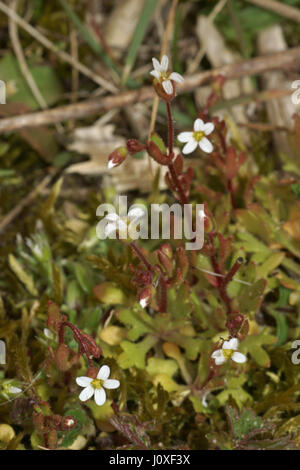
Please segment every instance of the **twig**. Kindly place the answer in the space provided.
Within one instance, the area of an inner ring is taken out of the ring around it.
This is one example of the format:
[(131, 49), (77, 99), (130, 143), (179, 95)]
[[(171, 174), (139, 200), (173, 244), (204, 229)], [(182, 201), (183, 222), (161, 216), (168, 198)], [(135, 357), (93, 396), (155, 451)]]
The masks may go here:
[[(61, 106), (53, 109), (0, 120), (0, 133), (14, 131), (21, 128), (45, 125), (61, 121), (65, 121), (71, 119), (78, 119), (95, 114), (117, 108), (121, 108), (139, 102), (144, 102), (154, 97), (155, 92), (152, 86), (143, 87), (138, 90), (132, 90), (113, 96), (109, 96), (102, 98), (85, 101), (72, 105)], [(279, 53), (258, 57), (233, 64), (228, 64), (212, 70), (198, 73), (194, 75), (185, 77), (185, 82), (176, 88), (179, 93), (192, 91), (201, 85), (212, 80), (218, 75), (222, 74), (228, 79), (262, 74), (268, 71), (290, 69), (294, 68), (300, 65), (300, 47), (296, 47)]]
[[(78, 58), (78, 47), (77, 32), (73, 25), (70, 25), (70, 45), (71, 55), (77, 62)], [(78, 71), (74, 66), (72, 69), (72, 85), (71, 100), (73, 103), (77, 101), (79, 85), (79, 76)]]
[[(9, 18), (9, 30), (13, 48), (21, 70), (26, 81), (34, 97), (39, 105), (43, 109), (47, 109), (47, 104), (40, 92), (40, 91), (35, 82), (30, 71), (26, 62), (20, 42), (18, 32), (18, 28), (16, 22), (11, 18)], [(14, 12), (17, 12), (18, 0), (11, 0), (11, 7)]]
[[(26, 61), (20, 41), (18, 31), (18, 27), (15, 21), (11, 18), (9, 18), (9, 29), (12, 45), (22, 73), (35, 99), (39, 105), (43, 110), (48, 108), (47, 104), (42, 95), (30, 71)], [(11, 7), (14, 12), (16, 12), (18, 7), (18, 0), (11, 0)], [(56, 124), (57, 131), (61, 133), (63, 131), (63, 127), (59, 124)]]
[[(206, 51), (206, 47), (202, 46), (201, 46), (193, 61), (190, 63), (187, 69), (187, 73), (193, 73), (198, 69), (201, 62), (204, 56)], [(213, 23), (215, 19), (227, 3), (227, 0), (219, 0), (219, 1), (208, 16), (208, 19)]]
[(298, 22), (300, 22), (300, 11), (292, 6), (286, 5), (284, 3), (273, 0), (245, 0), (260, 7), (274, 12), (291, 20)]
[(87, 67), (75, 59), (67, 53), (63, 51), (60, 51), (58, 47), (49, 40), (37, 30), (29, 24), (18, 15), (10, 8), (0, 1), (0, 10), (6, 14), (7, 16), (21, 27), (29, 34), (42, 44), (42, 45), (56, 54), (59, 58), (68, 63), (73, 67), (77, 68), (81, 73), (89, 78), (100, 86), (113, 93), (115, 93), (119, 90), (109, 82), (93, 72)]

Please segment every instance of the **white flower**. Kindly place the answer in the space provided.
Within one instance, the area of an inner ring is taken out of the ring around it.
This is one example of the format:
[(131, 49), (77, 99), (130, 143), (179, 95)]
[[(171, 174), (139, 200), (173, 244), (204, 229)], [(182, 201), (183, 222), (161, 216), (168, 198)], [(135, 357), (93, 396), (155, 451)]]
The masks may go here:
[(99, 371), (96, 379), (84, 376), (76, 378), (76, 382), (79, 386), (84, 387), (79, 396), (79, 399), (84, 402), (91, 398), (94, 394), (94, 399), (97, 405), (101, 406), (105, 403), (106, 399), (106, 393), (104, 388), (109, 389), (117, 389), (120, 385), (120, 381), (113, 379), (108, 379), (110, 372), (110, 368), (104, 364)]
[(127, 216), (123, 217), (120, 216), (116, 213), (111, 213), (106, 215), (104, 219), (108, 222), (104, 228), (104, 234), (105, 238), (109, 237), (112, 233), (118, 231), (122, 233), (122, 238), (127, 236), (127, 231), (128, 225), (132, 222), (136, 222), (147, 213), (139, 207), (132, 207), (129, 211)]
[(202, 119), (198, 118), (194, 123), (194, 132), (183, 132), (178, 135), (178, 140), (183, 143), (186, 143), (182, 150), (183, 153), (186, 154), (192, 153), (198, 146), (205, 152), (210, 154), (213, 150), (213, 146), (209, 140), (205, 137), (213, 132), (214, 128), (214, 124), (210, 122), (205, 124)]
[(224, 342), (221, 349), (214, 351), (211, 356), (215, 361), (215, 365), (220, 365), (226, 362), (226, 360), (230, 358), (231, 359), (235, 362), (238, 363), (242, 363), (246, 362), (247, 358), (245, 355), (237, 351), (239, 342), (237, 338), (233, 338), (228, 341), (224, 341)]
[(160, 63), (156, 58), (152, 58), (153, 65), (154, 69), (149, 73), (153, 76), (160, 82), (163, 88), (166, 93), (172, 95), (173, 93), (173, 88), (172, 81), (179, 83), (183, 83), (184, 79), (179, 73), (173, 72), (170, 73), (168, 70), (169, 60), (167, 56), (164, 54)]

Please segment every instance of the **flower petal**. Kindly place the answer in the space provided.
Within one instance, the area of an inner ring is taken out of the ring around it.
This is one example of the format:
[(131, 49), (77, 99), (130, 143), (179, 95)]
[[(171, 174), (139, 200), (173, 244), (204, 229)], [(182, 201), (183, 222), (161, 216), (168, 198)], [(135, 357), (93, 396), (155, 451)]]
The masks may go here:
[(233, 338), (228, 341), (225, 341), (222, 346), (223, 349), (227, 349), (236, 350), (238, 349), (238, 345), (239, 343), (237, 338)]
[(206, 135), (208, 135), (212, 133), (214, 129), (214, 127), (215, 127), (213, 123), (209, 122), (207, 123), (205, 123), (203, 127), (204, 127), (203, 130)]
[(198, 142), (193, 138), (190, 140), (189, 140), (183, 148), (182, 151), (183, 154), (187, 154), (191, 153), (197, 148)]
[(156, 58), (152, 58), (152, 61), (154, 69), (155, 70), (159, 72), (163, 71), (162, 70), (160, 63)]
[(182, 83), (184, 82), (184, 78), (178, 73), (176, 72), (172, 72), (169, 77), (169, 79), (170, 79), (178, 83)]
[(232, 356), (231, 357), (232, 360), (237, 363), (245, 363), (247, 361), (247, 357), (243, 354), (239, 352), (234, 352)]
[(198, 132), (200, 131), (204, 131), (204, 123), (202, 119), (199, 118), (195, 120), (194, 125), (194, 131)]
[(128, 217), (131, 221), (132, 220), (143, 217), (146, 213), (147, 212), (140, 207), (134, 207), (130, 209), (128, 213)]
[(160, 78), (160, 72), (157, 70), (152, 70), (150, 73), (150, 75), (154, 76), (158, 81)]
[(91, 386), (87, 386), (89, 387), (84, 388), (81, 392), (79, 396), (79, 399), (82, 401), (86, 401), (92, 397), (94, 393), (94, 388)]
[(105, 380), (103, 381), (107, 380), (110, 374), (110, 370), (109, 366), (105, 365), (103, 365), (100, 369), (98, 373), (97, 378), (98, 379)]
[(168, 59), (167, 55), (163, 55), (163, 56), (161, 60), (161, 70), (165, 72), (169, 71), (168, 70), (169, 63), (169, 59)]
[(220, 365), (224, 363), (226, 360), (223, 354), (222, 350), (219, 349), (219, 350), (214, 351), (211, 356), (215, 361), (215, 363), (216, 365)]
[(100, 406), (101, 406), (105, 403), (106, 399), (106, 394), (104, 389), (102, 388), (95, 390), (95, 394), (94, 398), (97, 405)]
[(118, 214), (114, 212), (115, 213), (110, 213), (105, 216), (105, 220), (108, 220), (110, 222), (114, 222), (118, 220), (120, 219), (118, 218), (120, 218)]
[(120, 386), (120, 382), (117, 380), (113, 379), (109, 379), (105, 381), (104, 382), (103, 386), (108, 389), (115, 389), (119, 387)]
[(211, 153), (213, 150), (213, 146), (209, 140), (205, 137), (200, 140), (199, 145), (201, 149), (202, 150), (207, 153)]
[(188, 142), (193, 136), (193, 132), (181, 132), (177, 137), (178, 140), (183, 143)]
[(93, 379), (89, 377), (83, 376), (76, 378), (76, 382), (79, 386), (84, 387), (88, 387), (92, 381)]
[(171, 81), (169, 80), (164, 80), (162, 83), (163, 88), (166, 93), (168, 94), (172, 94), (173, 92), (173, 86)]
[(19, 388), (14, 386), (9, 386), (8, 388), (8, 392), (12, 394), (17, 394), (22, 392), (22, 389)]
[(109, 160), (107, 165), (108, 169), (110, 169), (114, 168), (117, 164), (118, 163), (115, 163), (111, 160)]
[(104, 234), (105, 238), (109, 237), (115, 230), (116, 232), (117, 225), (116, 227), (116, 223), (109, 223), (105, 225), (104, 230)]

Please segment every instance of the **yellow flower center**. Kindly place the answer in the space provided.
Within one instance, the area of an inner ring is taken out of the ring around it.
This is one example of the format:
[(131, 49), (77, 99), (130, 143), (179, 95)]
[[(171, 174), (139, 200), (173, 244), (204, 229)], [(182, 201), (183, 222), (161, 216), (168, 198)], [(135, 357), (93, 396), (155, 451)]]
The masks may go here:
[(233, 355), (234, 351), (235, 350), (229, 349), (222, 349), (222, 352), (226, 360), (227, 359), (228, 359)]
[(160, 72), (160, 77), (161, 81), (164, 81), (169, 79), (169, 73), (167, 72)]
[(102, 388), (104, 381), (100, 379), (94, 379), (91, 383), (91, 384), (94, 389), (98, 389)]
[(201, 131), (195, 131), (193, 134), (194, 139), (199, 142), (200, 141), (205, 137), (205, 132)]

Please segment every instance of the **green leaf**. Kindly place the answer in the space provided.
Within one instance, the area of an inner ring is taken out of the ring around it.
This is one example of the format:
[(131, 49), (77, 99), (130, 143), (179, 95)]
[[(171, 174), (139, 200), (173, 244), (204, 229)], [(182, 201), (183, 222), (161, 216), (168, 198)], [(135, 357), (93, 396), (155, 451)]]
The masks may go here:
[(175, 360), (171, 359), (164, 359), (153, 357), (148, 360), (147, 368), (146, 366), (146, 371), (151, 375), (161, 374), (165, 374), (171, 377), (178, 371), (178, 366)]
[(69, 416), (75, 419), (76, 423), (74, 427), (66, 432), (60, 445), (62, 447), (67, 447), (71, 446), (76, 439), (80, 434), (86, 421), (86, 415), (84, 411), (81, 409), (77, 408), (75, 409), (71, 409), (67, 410), (64, 414), (64, 416)]
[(22, 266), (16, 258), (11, 254), (9, 254), (8, 259), (9, 266), (18, 278), (26, 288), (30, 294), (34, 296), (38, 296), (38, 292), (36, 288), (35, 287), (33, 278), (28, 274), (25, 271)]
[(127, 298), (127, 297), (123, 291), (113, 283), (107, 282), (103, 282), (94, 287), (93, 291), (98, 300), (105, 304), (126, 304)]
[(112, 60), (106, 52), (104, 51), (99, 42), (96, 42), (94, 38), (87, 29), (84, 25), (81, 20), (66, 0), (58, 0), (79, 32), (93, 51), (106, 63), (106, 65), (118, 74), (120, 73)]
[(157, 0), (146, 0), (137, 25), (135, 32), (126, 57), (124, 71), (122, 79), (122, 84), (126, 83), (129, 74), (134, 64), (141, 44), (143, 40), (145, 35), (151, 18), (155, 8), (157, 4)]
[(273, 253), (261, 266), (257, 267), (257, 277), (260, 278), (265, 278), (275, 269), (280, 265), (285, 257), (285, 253), (283, 252), (276, 252), (278, 253)]
[(242, 342), (240, 346), (241, 352), (249, 352), (258, 365), (262, 367), (270, 367), (270, 360), (269, 356), (262, 346), (265, 345), (271, 345), (277, 342), (277, 338), (274, 336), (268, 333), (268, 329), (264, 328), (258, 335), (248, 335)]
[(227, 416), (231, 424), (231, 428), (235, 439), (239, 441), (246, 437), (248, 435), (255, 430), (259, 430), (263, 427), (263, 423), (261, 418), (257, 417), (254, 412), (250, 409), (243, 409), (241, 413), (238, 413), (236, 409), (231, 406), (226, 406), (226, 412)]
[(146, 333), (149, 333), (153, 331), (151, 324), (151, 319), (144, 311), (132, 309), (133, 310), (124, 309), (118, 312), (118, 317), (120, 321), (124, 324), (132, 327), (128, 333), (128, 339), (134, 341), (138, 339), (138, 338)]
[(111, 417), (111, 422), (119, 432), (121, 432), (133, 445), (138, 446), (144, 448), (149, 448), (151, 444), (150, 439), (146, 432), (146, 428), (136, 417), (136, 416), (123, 413), (116, 415), (112, 418)]
[(266, 286), (266, 281), (263, 279), (261, 279), (251, 286), (245, 286), (242, 291), (239, 297), (239, 306), (241, 312), (255, 312), (257, 311), (262, 300), (264, 291)]
[(126, 340), (121, 342), (121, 346), (123, 351), (118, 358), (118, 362), (121, 368), (126, 369), (130, 367), (135, 366), (141, 369), (145, 369), (146, 364), (145, 361), (145, 357), (148, 351), (157, 343), (158, 339), (152, 336), (148, 335), (141, 342), (137, 343), (132, 343)]
[[(0, 74), (1, 78), (6, 84), (11, 83), (11, 87), (16, 91), (12, 94), (8, 94), (7, 98), (7, 102), (17, 102), (24, 103), (32, 109), (39, 109), (40, 107), (33, 96), (31, 91), (19, 68), (16, 58), (10, 54), (6, 54), (0, 61)], [(28, 66), (35, 82), (48, 106), (55, 104), (61, 96), (62, 90), (60, 83), (52, 67), (44, 66)]]

